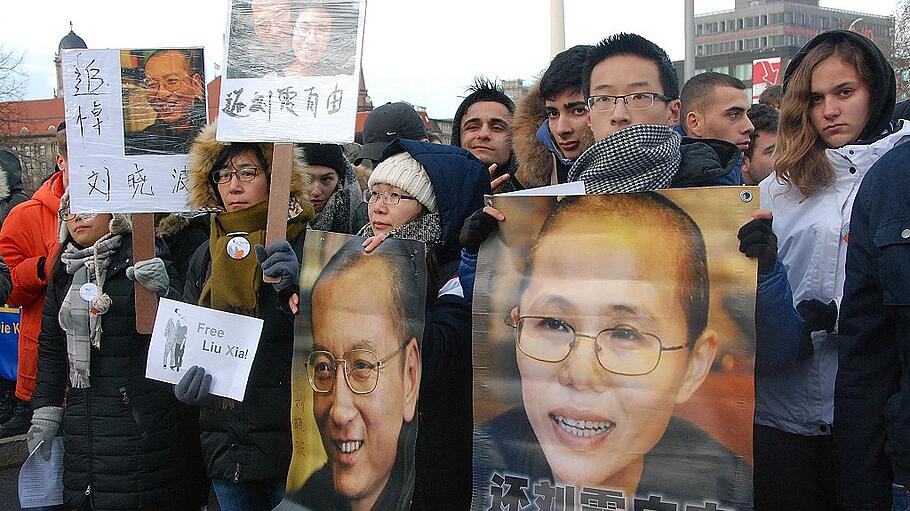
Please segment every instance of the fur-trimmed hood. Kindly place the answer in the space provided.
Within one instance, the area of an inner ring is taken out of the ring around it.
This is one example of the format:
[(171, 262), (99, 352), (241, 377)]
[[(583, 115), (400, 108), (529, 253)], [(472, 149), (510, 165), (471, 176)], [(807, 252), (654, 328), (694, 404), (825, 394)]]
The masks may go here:
[[(546, 186), (550, 185), (556, 161), (561, 155), (554, 154), (549, 148), (538, 140), (537, 134), (541, 125), (546, 119), (545, 100), (541, 94), (538, 81), (520, 99), (516, 107), (513, 125), (513, 151), (519, 163), (519, 167), (516, 173), (516, 178), (527, 188)], [(589, 128), (583, 132), (580, 143), (586, 149), (595, 143), (593, 134)]]
[[(211, 123), (201, 131), (192, 144), (189, 154), (188, 183), (189, 193), (188, 201), (192, 210), (207, 209), (223, 210), (223, 206), (209, 178), (213, 166), (223, 151), (231, 143), (223, 143), (216, 140), (216, 131), (215, 124)], [(313, 217), (313, 208), (307, 191), (309, 186), (309, 176), (304, 170), (304, 164), (302, 152), (295, 148), (295, 155), (292, 165), (292, 172), (290, 192), (291, 202), (296, 202), (309, 217)], [(270, 172), (273, 156), (273, 143), (258, 143), (265, 160), (266, 171)]]

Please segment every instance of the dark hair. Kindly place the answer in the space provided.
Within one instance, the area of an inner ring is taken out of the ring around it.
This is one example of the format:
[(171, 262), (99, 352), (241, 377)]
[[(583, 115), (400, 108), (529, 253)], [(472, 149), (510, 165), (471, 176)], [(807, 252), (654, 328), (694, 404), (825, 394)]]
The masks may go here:
[(587, 57), (593, 47), (589, 45), (577, 45), (556, 55), (541, 78), (540, 83), (540, 92), (544, 99), (550, 99), (564, 92), (576, 93), (582, 91), (582, 74)]
[(414, 338), (421, 344), (424, 330), (426, 272), (418, 267), (419, 262), (410, 248), (411, 243), (403, 240), (388, 239), (370, 253), (365, 253), (362, 247), (363, 237), (352, 237), (332, 257), (320, 273), (311, 289), (308, 297), (303, 301), (312, 324), (312, 299), (316, 289), (324, 282), (343, 274), (349, 274), (366, 265), (381, 264), (385, 266), (384, 273), (389, 275), (389, 281), (392, 285), (388, 287), (392, 302), (390, 306), (392, 323), (400, 338), (399, 343), (407, 339)]
[(680, 94), (681, 106), (681, 117), (684, 118), (690, 112), (697, 111), (702, 113), (705, 105), (711, 101), (716, 88), (723, 87), (729, 87), (740, 90), (745, 90), (747, 86), (740, 80), (727, 74), (712, 72), (706, 72), (694, 76), (685, 83)]
[(590, 95), (590, 81), (593, 70), (600, 62), (612, 57), (622, 55), (633, 55), (651, 61), (656, 65), (665, 96), (675, 99), (679, 98), (679, 84), (676, 72), (666, 52), (659, 46), (637, 34), (619, 33), (606, 38), (600, 42), (591, 50), (585, 63), (582, 75), (582, 91), (586, 97)]
[(57, 146), (58, 153), (65, 158), (67, 158), (67, 144), (65, 128), (65, 123), (60, 123), (55, 134), (55, 138)]
[(347, 161), (343, 154), (342, 146), (335, 144), (307, 143), (303, 143), (298, 145), (302, 150), (305, 161), (307, 165), (320, 165), (333, 169), (340, 180), (344, 184), (346, 171)]
[(514, 114), (515, 108), (514, 102), (503, 92), (502, 88), (493, 81), (483, 76), (478, 76), (474, 78), (474, 83), (465, 90), (469, 93), (459, 106), (453, 119), (452, 134), (450, 143), (455, 146), (460, 147), (461, 121), (468, 109), (474, 104), (478, 102), (496, 102), (505, 106), (510, 114)]
[(755, 141), (761, 132), (777, 133), (779, 114), (775, 108), (765, 104), (755, 104), (748, 110), (747, 115), (754, 127), (754, 131), (750, 136), (750, 144), (748, 149), (744, 152), (745, 156), (751, 158), (754, 151)]
[[(591, 216), (601, 220), (611, 217), (618, 217), (626, 220), (640, 232), (648, 232), (646, 226), (653, 226), (654, 233), (646, 238), (654, 242), (654, 250), (666, 250), (666, 237), (659, 234), (668, 232), (675, 235), (682, 250), (676, 251), (677, 289), (677, 294), (685, 314), (687, 325), (687, 336), (691, 346), (707, 327), (710, 293), (707, 260), (704, 238), (699, 227), (688, 214), (671, 200), (656, 192), (629, 194), (573, 196), (561, 200), (553, 209), (540, 230), (536, 243), (529, 253), (522, 278), (519, 296), (523, 295), (529, 284), (534, 266), (534, 258), (541, 242), (547, 234), (558, 229), (561, 224), (581, 216)], [(609, 224), (600, 223), (603, 227)]]
[(235, 157), (247, 151), (252, 151), (257, 161), (256, 163), (260, 166), (265, 174), (267, 180), (270, 179), (269, 173), (270, 169), (266, 167), (267, 163), (260, 144), (244, 142), (236, 142), (229, 145), (224, 148), (217, 158), (206, 176), (206, 180), (215, 196), (223, 208), (224, 204), (216, 185), (210, 178), (211, 174), (215, 171), (221, 169)]
[(766, 88), (760, 95), (759, 100), (759, 104), (768, 105), (773, 105), (776, 101), (779, 105), (783, 97), (783, 85), (773, 85)]
[(149, 54), (144, 60), (142, 65), (143, 71), (151, 58), (167, 53), (176, 53), (184, 57), (187, 64), (187, 73), (189, 77), (192, 77), (196, 74), (200, 74), (198, 59), (199, 52), (194, 50), (177, 48), (168, 48), (164, 49), (158, 49)]

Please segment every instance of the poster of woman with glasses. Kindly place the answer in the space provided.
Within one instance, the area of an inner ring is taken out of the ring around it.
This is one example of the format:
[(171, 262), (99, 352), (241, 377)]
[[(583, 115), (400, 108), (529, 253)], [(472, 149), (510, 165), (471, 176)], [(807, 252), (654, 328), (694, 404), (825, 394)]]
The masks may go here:
[(187, 154), (192, 141), (207, 122), (203, 53), (202, 48), (171, 48), (167, 49), (121, 50), (121, 81), (123, 104), (124, 155), (159, 154)]
[(426, 279), (425, 247), (418, 241), (389, 239), (368, 255), (362, 248), (363, 238), (311, 230), (307, 237), (301, 273), (301, 293), (292, 374), (292, 426), (294, 449), (285, 498), (277, 510), (409, 510), (415, 475), (414, 456), (417, 431), (416, 405), (421, 373), (420, 345), (423, 332)]
[(494, 197), (494, 204), (508, 219), (480, 252), (474, 298), (474, 509), (654, 509), (658, 510), (751, 509), (751, 430), (753, 402), (755, 263), (738, 252), (737, 230), (757, 206), (757, 195), (748, 189), (728, 187), (628, 194), (567, 197)]

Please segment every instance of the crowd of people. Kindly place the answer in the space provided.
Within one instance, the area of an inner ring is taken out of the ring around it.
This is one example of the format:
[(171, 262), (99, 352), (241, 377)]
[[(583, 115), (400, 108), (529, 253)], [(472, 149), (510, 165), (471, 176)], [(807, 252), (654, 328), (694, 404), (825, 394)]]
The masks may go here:
[[(364, 252), (381, 252), (386, 238), (418, 240), (427, 245), (427, 286), (421, 347), (408, 343), (388, 364), (404, 368), (400, 384), (410, 389), (419, 378), (419, 391), (406, 400), (403, 428), (417, 418), (416, 469), (395, 475), (400, 488), (413, 488), (412, 509), (469, 509), (472, 495), (472, 367), (471, 308), (479, 248), (508, 218), (484, 202), (484, 195), (580, 181), (589, 195), (690, 187), (759, 185), (762, 209), (744, 223), (733, 243), (757, 263), (753, 508), (757, 509), (878, 510), (908, 509), (910, 482), (910, 226), (910, 122), (897, 118), (894, 70), (873, 42), (851, 31), (828, 31), (813, 38), (788, 65), (781, 86), (769, 87), (755, 106), (743, 81), (717, 72), (700, 73), (681, 85), (666, 51), (639, 35), (622, 33), (560, 52), (517, 105), (494, 82), (478, 77), (455, 113), (450, 144), (434, 139), (415, 110), (405, 102), (384, 104), (370, 113), (357, 154), (333, 144), (300, 144), (294, 156), (286, 240), (264, 246), (273, 145), (264, 143), (219, 144), (212, 124), (196, 135), (189, 152), (189, 205), (209, 215), (159, 217), (156, 258), (134, 261), (128, 215), (70, 213), (65, 124), (57, 130), (57, 170), (28, 200), (21, 192), (21, 169), (13, 153), (1, 151), (0, 300), (22, 309), (15, 398), (5, 399), (0, 436), (27, 433), (28, 447), (47, 453), (54, 436), (64, 436), (64, 509), (201, 509), (212, 488), (221, 510), (270, 510), (282, 502), (291, 456), (291, 365), (303, 243), (310, 228), (360, 236)], [(135, 331), (134, 284), (161, 296), (265, 320), (243, 403), (211, 394), (207, 368), (193, 366), (176, 386), (144, 378), (150, 337)], [(333, 493), (299, 496), (312, 509), (395, 509), (403, 494), (385, 490), (385, 480), (336, 482)], [(385, 296), (372, 268), (352, 267), (355, 279), (338, 263), (322, 281), (347, 279), (352, 293), (367, 282), (362, 303)], [(317, 419), (338, 428), (337, 386), (317, 400)], [(323, 439), (330, 461), (314, 476), (331, 485), (337, 443)], [(572, 479), (582, 465), (546, 467), (553, 474)], [(254, 250), (235, 250), (239, 232)], [(320, 290), (325, 303), (338, 297)]]

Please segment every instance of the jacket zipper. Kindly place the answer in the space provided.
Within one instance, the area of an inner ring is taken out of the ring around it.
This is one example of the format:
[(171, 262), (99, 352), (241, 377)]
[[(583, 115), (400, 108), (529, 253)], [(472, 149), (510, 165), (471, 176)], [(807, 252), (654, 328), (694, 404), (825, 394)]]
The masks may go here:
[(239, 483), (240, 475), (240, 463), (236, 461), (235, 466), (235, 470), (233, 478), (233, 483), (238, 484)]
[(129, 409), (134, 420), (139, 428), (141, 437), (146, 438), (147, 434), (143, 422), (136, 409), (132, 404), (125, 387), (120, 387), (119, 390), (122, 396), (122, 401)]
[(85, 491), (86, 500), (88, 501), (90, 508), (94, 508), (92, 500), (93, 498), (92, 492), (93, 470), (93, 465), (92, 460), (94, 459), (93, 450), (93, 443), (91, 421), (91, 406), (90, 389), (85, 389), (86, 415), (86, 428), (88, 443), (89, 454), (88, 458), (89, 462), (88, 466), (89, 478), (89, 483)]

